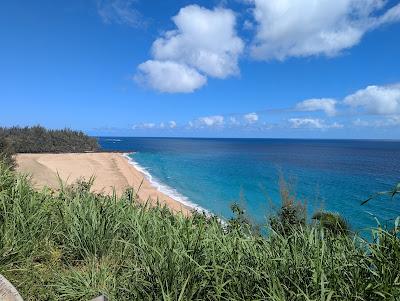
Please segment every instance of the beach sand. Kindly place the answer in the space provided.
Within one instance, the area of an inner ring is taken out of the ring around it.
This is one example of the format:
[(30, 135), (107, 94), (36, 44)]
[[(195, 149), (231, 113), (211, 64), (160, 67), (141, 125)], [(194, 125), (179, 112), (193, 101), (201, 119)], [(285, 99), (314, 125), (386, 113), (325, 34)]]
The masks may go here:
[(191, 209), (156, 189), (145, 177), (143, 173), (138, 170), (120, 153), (69, 153), (65, 154), (20, 154), (16, 155), (17, 167), (18, 171), (32, 176), (32, 182), (35, 187), (40, 188), (46, 186), (56, 189), (59, 187), (58, 174), (64, 183), (70, 184), (81, 178), (89, 179), (92, 176), (96, 177), (91, 191), (111, 194), (114, 188), (116, 192), (119, 196), (124, 192), (126, 188), (133, 187), (136, 192), (140, 186), (138, 195), (141, 202), (148, 202), (154, 206), (157, 202), (167, 205), (173, 212), (181, 212), (186, 215), (190, 214)]

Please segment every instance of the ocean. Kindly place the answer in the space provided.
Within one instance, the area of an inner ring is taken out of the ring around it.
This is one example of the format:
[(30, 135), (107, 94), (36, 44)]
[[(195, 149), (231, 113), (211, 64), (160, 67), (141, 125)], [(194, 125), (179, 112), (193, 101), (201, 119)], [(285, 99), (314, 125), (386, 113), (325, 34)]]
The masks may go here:
[(347, 219), (354, 230), (360, 231), (377, 226), (377, 220), (384, 225), (400, 215), (400, 199), (378, 198), (361, 207), (360, 203), (374, 193), (391, 189), (400, 179), (400, 141), (366, 140), (319, 140), (273, 139), (211, 139), (99, 137), (99, 143), (104, 150), (135, 152), (129, 155), (157, 188), (178, 200), (226, 219), (232, 216), (230, 208), (232, 203), (239, 202), (254, 221), (261, 224), (279, 208), (279, 180), (282, 176), (293, 188), (298, 198), (306, 203), (309, 214), (321, 209), (340, 213)]

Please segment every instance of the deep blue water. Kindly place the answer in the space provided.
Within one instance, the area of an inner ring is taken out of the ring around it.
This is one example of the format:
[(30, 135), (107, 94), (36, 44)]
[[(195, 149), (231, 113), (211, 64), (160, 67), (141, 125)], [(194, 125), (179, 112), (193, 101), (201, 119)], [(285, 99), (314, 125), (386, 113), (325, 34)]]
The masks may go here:
[(136, 151), (131, 157), (149, 172), (157, 181), (175, 189), (180, 194), (187, 197), (192, 202), (216, 214), (226, 217), (231, 217), (230, 206), (234, 201), (241, 201), (254, 221), (261, 222), (279, 205), (279, 176), (283, 174), (288, 181), (293, 184), (298, 197), (306, 201), (309, 212), (319, 209), (332, 210), (340, 213), (348, 219), (354, 229), (360, 230), (377, 225), (374, 216), (384, 223), (400, 214), (400, 200), (378, 199), (360, 207), (360, 202), (375, 192), (391, 189), (395, 183), (400, 181), (400, 141), (360, 140), (303, 140), (281, 139), (206, 139), (160, 138), (137, 138), (101, 137), (99, 141), (104, 150)]

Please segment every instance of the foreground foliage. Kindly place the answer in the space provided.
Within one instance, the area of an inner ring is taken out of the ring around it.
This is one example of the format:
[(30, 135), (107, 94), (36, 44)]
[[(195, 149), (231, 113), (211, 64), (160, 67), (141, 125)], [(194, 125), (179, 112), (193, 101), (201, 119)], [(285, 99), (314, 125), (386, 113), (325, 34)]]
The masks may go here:
[(96, 151), (100, 149), (96, 139), (88, 136), (81, 132), (68, 129), (58, 130), (49, 130), (39, 126), (34, 126), (32, 127), (18, 127), (4, 128), (0, 127), (0, 140), (7, 140), (12, 150), (17, 153), (43, 153), (47, 152), (56, 153)]
[(392, 231), (373, 229), (374, 242), (370, 243), (348, 235), (326, 235), (323, 228), (316, 225), (296, 227), (286, 235), (271, 230), (267, 237), (254, 235), (239, 222), (231, 223), (226, 227), (216, 219), (197, 214), (189, 218), (172, 214), (165, 208), (147, 208), (138, 204), (134, 198), (135, 194), (129, 191), (122, 197), (97, 195), (89, 192), (90, 185), (79, 183), (72, 187), (62, 187), (58, 193), (48, 190), (34, 191), (26, 177), (17, 175), (1, 164), (0, 171), (0, 273), (7, 277), (19, 290), (25, 300), (87, 300), (103, 293), (111, 300), (329, 300), (400, 300), (400, 242), (397, 228)]
[(14, 154), (14, 150), (13, 150), (9, 141), (9, 140), (4, 137), (0, 136), (0, 161), (4, 162), (5, 164), (11, 168), (14, 168), (16, 163), (15, 164), (15, 160), (13, 156)]

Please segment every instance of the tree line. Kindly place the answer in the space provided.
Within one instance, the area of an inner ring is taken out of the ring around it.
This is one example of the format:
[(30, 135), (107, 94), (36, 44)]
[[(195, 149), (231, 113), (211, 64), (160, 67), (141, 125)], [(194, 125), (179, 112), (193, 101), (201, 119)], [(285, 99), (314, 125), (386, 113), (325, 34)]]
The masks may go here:
[(10, 158), (12, 153), (48, 153), (87, 152), (98, 151), (100, 147), (99, 146), (96, 138), (90, 137), (85, 134), (81, 131), (76, 131), (66, 128), (67, 129), (55, 130), (47, 129), (41, 126), (35, 126), (31, 127), (12, 127), (8, 128), (4, 127), (0, 127), (0, 152), (3, 157)]

